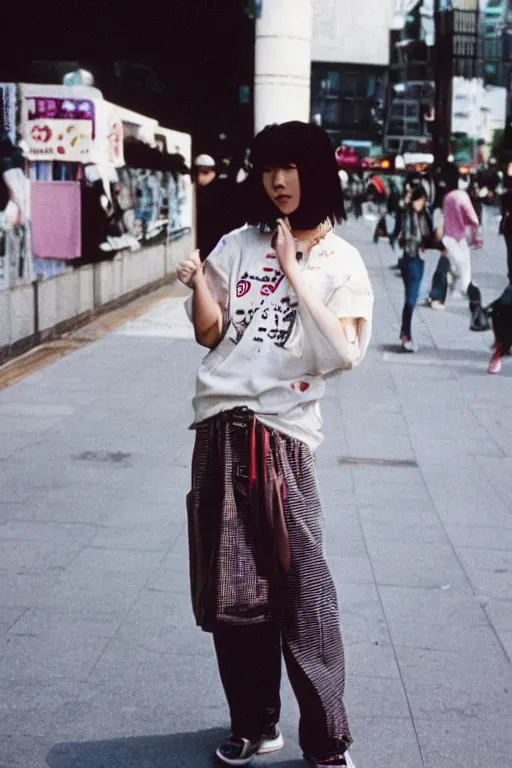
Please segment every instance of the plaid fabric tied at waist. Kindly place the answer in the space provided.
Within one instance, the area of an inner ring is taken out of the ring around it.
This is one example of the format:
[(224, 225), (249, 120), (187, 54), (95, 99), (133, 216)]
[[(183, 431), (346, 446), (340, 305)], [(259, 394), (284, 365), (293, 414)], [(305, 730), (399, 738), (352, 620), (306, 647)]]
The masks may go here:
[(282, 574), (289, 570), (291, 562), (290, 542), (285, 518), (284, 505), (288, 495), (284, 467), (288, 465), (286, 453), (297, 442), (267, 428), (247, 409), (233, 409), (193, 426), (196, 432), (192, 472), (192, 489), (187, 499), (192, 599), (197, 623), (206, 630), (215, 620), (241, 624), (270, 621), (270, 593)]

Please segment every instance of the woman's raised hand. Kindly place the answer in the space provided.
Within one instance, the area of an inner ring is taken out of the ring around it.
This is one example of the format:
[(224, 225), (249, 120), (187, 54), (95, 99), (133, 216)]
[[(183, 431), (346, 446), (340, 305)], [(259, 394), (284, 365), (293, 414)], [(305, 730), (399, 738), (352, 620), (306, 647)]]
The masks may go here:
[(184, 284), (192, 288), (193, 286), (195, 278), (202, 269), (202, 263), (200, 257), (199, 250), (196, 250), (186, 259), (180, 262), (177, 269), (178, 279)]
[(282, 219), (277, 219), (277, 232), (275, 240), (275, 248), (280, 265), (282, 270), (287, 277), (292, 270), (298, 267), (296, 252), (296, 243), (294, 239), (289, 225), (287, 221)]

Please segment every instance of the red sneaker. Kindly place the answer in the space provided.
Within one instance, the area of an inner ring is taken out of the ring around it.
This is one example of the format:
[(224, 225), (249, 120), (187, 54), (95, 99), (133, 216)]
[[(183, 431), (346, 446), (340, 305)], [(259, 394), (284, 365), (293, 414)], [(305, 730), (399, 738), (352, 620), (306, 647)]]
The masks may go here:
[(495, 349), (491, 358), (488, 369), (488, 373), (493, 374), (497, 374), (501, 372), (502, 368), (502, 352), (501, 345), (496, 345)]

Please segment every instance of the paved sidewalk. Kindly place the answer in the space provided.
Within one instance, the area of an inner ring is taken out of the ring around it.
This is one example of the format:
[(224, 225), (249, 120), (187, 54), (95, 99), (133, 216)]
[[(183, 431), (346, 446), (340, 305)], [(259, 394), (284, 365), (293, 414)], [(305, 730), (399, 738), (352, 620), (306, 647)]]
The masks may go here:
[[(184, 495), (188, 491), (194, 371), (201, 356), (183, 314), (182, 299), (167, 299), (133, 322), (0, 392), (0, 768), (201, 768), (213, 764), (209, 754), (229, 724), (209, 637), (194, 627), (188, 591)], [(444, 313), (419, 308), (414, 319), (415, 334), (423, 349), (416, 355), (402, 355), (397, 348), (403, 285), (388, 268), (395, 258), (387, 244), (372, 245), (369, 225), (351, 222), (343, 234), (363, 250), (377, 296), (374, 340), (367, 360), (361, 369), (330, 382), (324, 408), (326, 440), (319, 454), (319, 475), (326, 517), (328, 554), (339, 593), (348, 672), (346, 698), (355, 740), (352, 756), (359, 768), (512, 768), (512, 358), (498, 377), (486, 373), (492, 334), (470, 333), (466, 303), (454, 297)], [(505, 254), (491, 219), (485, 250), (474, 256), (475, 278), (489, 302), (504, 288)], [(285, 682), (283, 721), (286, 749), (254, 765), (303, 766), (296, 743), (297, 707)]]

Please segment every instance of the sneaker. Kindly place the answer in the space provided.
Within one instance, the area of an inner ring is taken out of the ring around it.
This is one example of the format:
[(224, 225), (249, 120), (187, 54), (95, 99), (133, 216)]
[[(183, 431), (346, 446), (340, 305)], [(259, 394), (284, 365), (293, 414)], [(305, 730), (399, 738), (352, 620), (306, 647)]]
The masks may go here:
[(284, 747), (284, 740), (281, 732), (277, 725), (274, 730), (273, 734), (267, 735), (264, 736), (258, 751), (258, 755), (266, 755), (278, 751)]
[(430, 307), (435, 310), (445, 310), (445, 304), (438, 300), (435, 300), (430, 302)]
[(401, 336), (401, 345), (402, 349), (404, 352), (413, 353), (415, 352), (414, 344), (413, 344), (412, 340), (405, 336)]
[(237, 766), (244, 766), (249, 764), (256, 755), (265, 755), (280, 750), (284, 745), (283, 737), (279, 730), (276, 726), (275, 733), (265, 736), (257, 742), (252, 742), (247, 739), (230, 736), (220, 745), (216, 751), (217, 758), (228, 765)]
[(314, 758), (305, 756), (306, 760), (312, 768), (355, 768), (355, 766), (348, 753), (348, 752), (343, 753), (345, 754), (332, 757), (325, 760), (318, 761)]
[(489, 374), (497, 374), (501, 372), (502, 368), (502, 357), (501, 350), (495, 350), (489, 364), (488, 371)]

